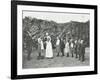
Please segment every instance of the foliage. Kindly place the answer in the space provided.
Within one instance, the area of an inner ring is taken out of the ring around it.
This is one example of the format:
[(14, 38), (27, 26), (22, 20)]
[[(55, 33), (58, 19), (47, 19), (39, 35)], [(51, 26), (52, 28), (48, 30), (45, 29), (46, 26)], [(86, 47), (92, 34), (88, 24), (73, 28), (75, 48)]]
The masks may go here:
[(53, 21), (50, 21), (39, 19), (29, 17), (25, 17), (23, 20), (23, 34), (24, 44), (27, 39), (25, 36), (28, 30), (31, 35), (31, 39), (32, 37), (33, 42), (32, 44), (35, 49), (37, 45), (37, 40), (39, 36), (44, 37), (46, 32), (48, 32), (52, 39), (53, 48), (54, 46), (55, 48), (56, 38), (57, 36), (61, 37), (65, 39), (67, 36), (67, 38), (71, 38), (75, 39), (77, 38), (81, 38), (86, 40), (87, 46), (89, 46), (89, 29), (90, 23), (89, 21), (85, 22), (78, 22), (72, 21), (65, 23), (57, 23)]

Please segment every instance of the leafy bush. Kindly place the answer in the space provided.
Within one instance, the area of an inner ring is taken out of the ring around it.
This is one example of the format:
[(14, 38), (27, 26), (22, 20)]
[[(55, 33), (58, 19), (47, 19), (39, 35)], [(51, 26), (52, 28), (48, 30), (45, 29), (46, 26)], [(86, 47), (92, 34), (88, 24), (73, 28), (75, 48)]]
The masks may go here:
[(29, 31), (31, 35), (32, 43), (33, 48), (37, 48), (37, 40), (39, 36), (44, 37), (46, 32), (48, 32), (52, 39), (53, 48), (55, 48), (56, 38), (58, 36), (63, 38), (65, 39), (67, 38), (65, 37), (70, 38), (76, 39), (76, 37), (79, 38), (85, 39), (86, 42), (88, 47), (89, 47), (89, 29), (90, 23), (89, 21), (85, 22), (78, 22), (72, 21), (65, 23), (57, 23), (53, 21), (50, 21), (38, 19), (29, 17), (25, 17), (23, 20), (23, 40), (25, 44), (27, 40), (27, 31)]

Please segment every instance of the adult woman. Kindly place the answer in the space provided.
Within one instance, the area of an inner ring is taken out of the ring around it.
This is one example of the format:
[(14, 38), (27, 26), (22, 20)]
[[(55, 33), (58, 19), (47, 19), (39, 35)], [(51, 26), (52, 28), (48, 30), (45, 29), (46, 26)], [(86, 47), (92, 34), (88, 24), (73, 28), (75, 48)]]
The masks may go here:
[(66, 54), (68, 58), (69, 56), (69, 51), (70, 53), (69, 46), (69, 42), (70, 41), (66, 40), (65, 45), (65, 50), (64, 48), (65, 56)]
[(46, 47), (46, 52), (45, 57), (48, 58), (53, 58), (53, 51), (52, 47), (51, 38), (50, 36), (47, 36)]

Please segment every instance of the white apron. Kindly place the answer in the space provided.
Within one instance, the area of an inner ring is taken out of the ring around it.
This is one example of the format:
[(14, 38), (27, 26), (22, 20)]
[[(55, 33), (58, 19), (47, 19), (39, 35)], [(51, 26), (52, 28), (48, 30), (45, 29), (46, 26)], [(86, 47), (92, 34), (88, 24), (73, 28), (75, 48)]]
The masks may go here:
[(53, 56), (53, 51), (51, 41), (48, 42), (47, 40), (46, 45), (47, 43), (46, 48), (46, 52), (45, 57), (50, 58), (54, 57)]

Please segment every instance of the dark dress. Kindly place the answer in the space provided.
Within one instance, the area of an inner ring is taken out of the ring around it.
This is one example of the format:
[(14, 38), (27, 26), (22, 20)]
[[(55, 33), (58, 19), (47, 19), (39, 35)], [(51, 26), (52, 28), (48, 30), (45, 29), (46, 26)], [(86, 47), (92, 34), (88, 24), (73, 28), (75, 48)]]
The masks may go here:
[(64, 55), (64, 51), (65, 45), (63, 40), (60, 40), (60, 48), (62, 55), (63, 57)]

